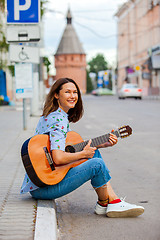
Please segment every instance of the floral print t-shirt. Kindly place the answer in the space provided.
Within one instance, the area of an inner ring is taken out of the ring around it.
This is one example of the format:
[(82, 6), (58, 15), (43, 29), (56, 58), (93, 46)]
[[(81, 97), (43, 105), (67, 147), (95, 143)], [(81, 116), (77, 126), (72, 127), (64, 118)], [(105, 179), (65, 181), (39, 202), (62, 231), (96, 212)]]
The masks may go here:
[[(39, 121), (35, 131), (35, 135), (40, 134), (49, 133), (50, 139), (50, 150), (54, 150), (58, 149), (64, 151), (65, 151), (65, 145), (66, 135), (68, 131), (70, 131), (68, 118), (68, 114), (65, 112), (60, 108), (57, 109), (57, 110), (51, 113), (46, 117), (42, 116)], [(20, 193), (22, 194), (31, 191), (38, 189), (40, 187), (38, 187), (34, 184), (32, 182), (29, 178), (27, 174), (28, 173), (26, 173), (21, 189)]]

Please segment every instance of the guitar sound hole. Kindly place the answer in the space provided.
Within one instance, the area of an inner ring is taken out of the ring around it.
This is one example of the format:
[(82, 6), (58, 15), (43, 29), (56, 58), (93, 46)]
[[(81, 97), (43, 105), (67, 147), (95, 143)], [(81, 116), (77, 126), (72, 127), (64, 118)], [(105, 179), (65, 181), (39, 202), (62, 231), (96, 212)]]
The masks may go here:
[(66, 152), (75, 153), (75, 150), (73, 146), (69, 145), (67, 146), (66, 146), (65, 150)]

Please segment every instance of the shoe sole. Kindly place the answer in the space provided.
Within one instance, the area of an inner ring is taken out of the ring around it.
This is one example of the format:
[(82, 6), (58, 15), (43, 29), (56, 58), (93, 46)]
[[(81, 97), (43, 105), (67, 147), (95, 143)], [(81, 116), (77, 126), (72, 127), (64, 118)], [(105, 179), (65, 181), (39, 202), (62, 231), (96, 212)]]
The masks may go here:
[(106, 209), (105, 211), (102, 209), (96, 209), (94, 210), (95, 214), (100, 215), (106, 215)]
[(96, 215), (105, 215), (106, 213), (107, 212), (94, 211)]
[(132, 209), (124, 211), (118, 212), (120, 211), (113, 211), (106, 213), (107, 217), (113, 218), (117, 218), (130, 217), (136, 217), (142, 214), (143, 214), (144, 210), (145, 209), (136, 208), (138, 209)]

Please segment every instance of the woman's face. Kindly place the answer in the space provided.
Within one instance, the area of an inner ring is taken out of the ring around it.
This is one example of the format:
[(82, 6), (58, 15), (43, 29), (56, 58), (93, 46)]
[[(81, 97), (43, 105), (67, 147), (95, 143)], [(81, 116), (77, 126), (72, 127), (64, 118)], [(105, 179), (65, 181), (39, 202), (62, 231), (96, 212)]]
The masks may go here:
[(59, 107), (67, 113), (68, 112), (70, 108), (74, 108), (78, 100), (78, 92), (76, 86), (71, 82), (67, 83), (66, 83), (62, 85), (62, 89), (59, 92), (59, 94), (55, 94), (55, 96), (58, 101)]

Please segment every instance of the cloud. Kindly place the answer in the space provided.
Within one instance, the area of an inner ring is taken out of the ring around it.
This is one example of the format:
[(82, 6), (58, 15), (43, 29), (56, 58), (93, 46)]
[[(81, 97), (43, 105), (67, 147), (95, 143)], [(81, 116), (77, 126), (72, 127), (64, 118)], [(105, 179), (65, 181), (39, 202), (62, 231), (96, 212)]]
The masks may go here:
[(77, 33), (85, 51), (88, 59), (100, 51), (105, 55), (106, 59), (109, 58), (112, 62), (116, 60), (116, 24), (116, 20), (114, 17), (119, 5), (125, 2), (122, 0), (116, 0), (112, 1), (108, 0), (91, 0), (70, 0), (66, 2), (66, 0), (60, 0), (58, 1), (52, 1), (48, 4), (48, 8), (54, 10), (47, 13), (44, 19), (44, 39), (46, 51), (47, 54), (53, 54), (55, 53), (64, 30), (66, 23), (66, 15), (69, 5), (73, 18), (73, 25)]

